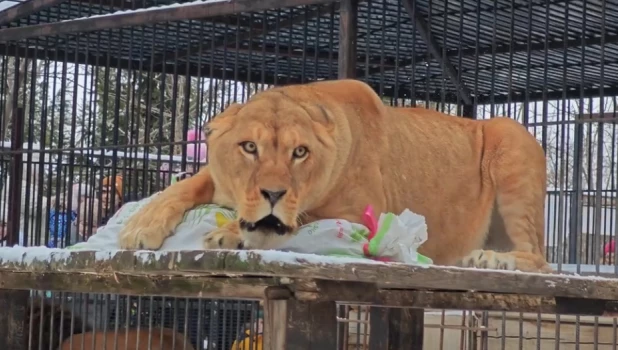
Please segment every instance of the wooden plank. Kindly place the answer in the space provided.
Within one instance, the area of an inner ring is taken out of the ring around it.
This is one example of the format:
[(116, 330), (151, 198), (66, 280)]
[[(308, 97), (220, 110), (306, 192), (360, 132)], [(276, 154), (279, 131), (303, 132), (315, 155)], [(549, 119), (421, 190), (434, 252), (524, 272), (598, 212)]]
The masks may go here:
[(369, 340), (369, 345), (370, 349), (381, 349), (390, 350), (389, 345), (389, 328), (390, 330), (389, 323), (390, 309), (386, 308), (372, 307), (370, 310), (370, 324), (371, 334)]
[(310, 350), (333, 349), (337, 349), (337, 330), (338, 326), (336, 317), (337, 311), (337, 307), (335, 301), (308, 301), (288, 300), (288, 315), (287, 324), (288, 324), (286, 349), (305, 349)]
[(336, 302), (310, 301), (302, 301), (291, 299), (292, 295), (288, 289), (279, 287), (269, 287), (265, 292), (266, 298), (265, 307), (268, 311), (266, 316), (270, 318), (265, 322), (269, 325), (267, 329), (271, 332), (268, 336), (267, 349), (303, 349), (312, 350), (337, 348), (337, 333)]
[(77, 272), (73, 273), (53, 272), (40, 273), (24, 271), (14, 272), (0, 270), (0, 287), (7, 289), (33, 289), (90, 293), (116, 293), (149, 296), (171, 296), (201, 298), (228, 298), (261, 299), (268, 287), (280, 287), (288, 293), (293, 290), (296, 300), (308, 302), (329, 302), (362, 303), (366, 305), (394, 307), (405, 307), (431, 309), (461, 309), (491, 311), (507, 311), (536, 312), (567, 315), (571, 314), (601, 316), (617, 315), (618, 311), (618, 303), (613, 301), (586, 299), (562, 298), (513, 294), (498, 294), (475, 292), (460, 292), (397, 290), (379, 290), (374, 284), (339, 281), (308, 281), (304, 279), (275, 278), (271, 277), (234, 277), (222, 278), (209, 275), (187, 274), (183, 275), (111, 273), (107, 272), (89, 273)]
[(1, 247), (0, 252), (0, 271), (40, 273), (123, 273), (129, 275), (180, 275), (258, 277), (274, 276), (302, 279), (306, 278), (374, 284), (383, 289), (404, 289), (489, 292), (589, 299), (618, 300), (618, 279), (504, 271), (435, 266), (416, 266), (359, 259), (347, 259), (323, 257), (307, 254), (288, 253), (273, 251), (231, 251), (224, 250), (202, 251), (122, 251), (104, 252), (14, 248)]
[(288, 300), (274, 300), (266, 299), (264, 302), (264, 328), (263, 345), (265, 350), (286, 350), (286, 345), (287, 330)]
[(29, 293), (25, 291), (14, 291), (0, 290), (0, 316), (0, 349), (7, 350), (26, 350), (28, 343), (28, 325), (26, 321), (28, 316), (28, 303)]
[(172, 296), (176, 297), (261, 299), (267, 287), (276, 285), (276, 281), (271, 278), (210, 278), (203, 276), (134, 275), (119, 273), (43, 273), (45, 274), (26, 272), (19, 273), (0, 271), (0, 288), (7, 289), (28, 290), (28, 289), (90, 293), (106, 293), (147, 296)]
[(338, 76), (339, 79), (352, 79), (356, 78), (356, 66), (357, 28), (358, 6), (358, 0), (342, 0), (339, 12), (340, 13), (339, 32)]
[(270, 287), (265, 292), (265, 319), (264, 348), (273, 350), (298, 349), (316, 350), (337, 348), (337, 321), (336, 316), (337, 310), (335, 302), (312, 301), (301, 301), (293, 299), (288, 289), (277, 287)]
[(369, 349), (397, 350), (402, 349), (410, 350), (423, 348), (424, 320), (424, 311), (421, 309), (399, 308), (380, 308), (372, 307), (370, 313), (370, 324), (371, 334), (369, 338)]
[(195, 20), (219, 16), (230, 15), (245, 12), (253, 12), (277, 8), (281, 8), (315, 4), (330, 3), (334, 0), (263, 0), (259, 1), (251, 0), (212, 0), (187, 3), (182, 5), (174, 4), (148, 8), (137, 11), (121, 11), (106, 15), (79, 18), (65, 21), (12, 28), (0, 30), (0, 43), (12, 40), (21, 40), (29, 38), (77, 33), (81, 34), (94, 31), (152, 24), (161, 22), (185, 20)]
[(535, 312), (557, 314), (598, 315), (596, 316), (615, 314), (618, 310), (618, 304), (612, 301), (572, 298), (565, 298), (545, 296), (535, 296), (507, 293), (498, 294), (475, 292), (447, 292), (388, 290), (380, 290), (377, 299), (382, 305), (431, 309), (473, 310), (494, 311), (506, 311)]

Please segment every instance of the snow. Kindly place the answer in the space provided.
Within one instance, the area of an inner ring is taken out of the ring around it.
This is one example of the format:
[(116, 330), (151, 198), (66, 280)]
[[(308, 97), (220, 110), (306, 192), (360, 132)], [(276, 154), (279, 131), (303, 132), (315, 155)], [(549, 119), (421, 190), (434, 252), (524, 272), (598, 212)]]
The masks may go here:
[(0, 263), (21, 263), (30, 264), (34, 261), (49, 261), (66, 259), (70, 257), (70, 251), (56, 248), (49, 248), (44, 246), (30, 247), (15, 246), (13, 247), (0, 247)]
[[(355, 264), (354, 269), (363, 266), (369, 268), (377, 266), (384, 266), (410, 268), (429, 268), (436, 269), (446, 272), (454, 272), (471, 271), (467, 268), (436, 266), (411, 266), (400, 263), (388, 263), (359, 258), (335, 257), (310, 254), (269, 250), (249, 250), (245, 251), (215, 250), (221, 252), (226, 252), (230, 255), (237, 255), (241, 261), (253, 261), (258, 260), (264, 263), (277, 263), (281, 265), (302, 266), (312, 264), (326, 268), (338, 265)], [(7, 266), (13, 263), (24, 264), (30, 264), (35, 261), (42, 262), (70, 262), (72, 254), (77, 254), (81, 252), (56, 248), (38, 247), (27, 247), (15, 246), (13, 247), (0, 247), (0, 267), (11, 268)], [(501, 273), (507, 278), (511, 276), (540, 276), (548, 288), (555, 288), (559, 285), (569, 284), (573, 281), (616, 281), (616, 278), (610, 278), (598, 276), (584, 276), (556, 274), (552, 275), (537, 273), (526, 273), (518, 271), (489, 270), (495, 273)], [(176, 257), (175, 261), (180, 261), (183, 256), (182, 251), (157, 251), (139, 250), (132, 253), (142, 264), (160, 260), (164, 256)], [(109, 251), (87, 251), (95, 254), (95, 261), (107, 261), (112, 260), (123, 250), (111, 250)], [(195, 261), (200, 261), (208, 252), (198, 253), (193, 257)]]
[(65, 20), (60, 22), (70, 22), (102, 17), (116, 16), (121, 15), (148, 11), (158, 11), (168, 9), (183, 7), (188, 7), (197, 6), (205, 4), (216, 3), (231, 2), (231, 0), (197, 0), (191, 2), (181, 3), (177, 3), (152, 7), (141, 8), (133, 10), (122, 10), (106, 14), (96, 15)]
[(244, 251), (238, 251), (238, 255), (241, 261), (245, 261), (252, 257), (260, 256), (262, 262), (267, 263), (276, 263), (296, 265), (311, 264), (349, 264), (384, 265), (387, 263), (361, 258), (325, 256), (321, 255), (302, 253), (277, 251), (273, 250), (246, 250)]
[[(350, 263), (372, 265), (384, 265), (387, 263), (360, 258), (334, 257), (308, 254), (267, 250), (232, 251), (226, 250), (222, 250), (238, 255), (241, 261), (246, 261), (251, 257), (259, 257), (264, 263), (275, 263), (299, 265), (300, 264), (345, 264)], [(15, 246), (13, 247), (0, 247), (0, 262), (5, 263), (9, 262), (14, 263), (30, 263), (35, 260), (40, 261), (55, 261), (69, 259), (71, 255), (84, 251), (76, 251), (54, 248), (49, 248), (44, 246), (36, 247), (29, 247)], [(138, 250), (133, 253), (136, 258), (143, 262), (156, 261), (169, 254), (177, 254), (177, 258), (182, 258), (182, 251), (160, 251)], [(107, 251), (89, 251), (94, 253), (96, 261), (110, 260), (123, 250), (111, 250)], [(198, 261), (204, 257), (205, 253), (200, 253), (193, 258)]]
[[(398, 263), (388, 263), (366, 259), (349, 257), (336, 257), (311, 254), (270, 250), (245, 250), (241, 251), (223, 250), (213, 250), (227, 252), (231, 255), (237, 255), (242, 262), (257, 259), (265, 263), (278, 263), (282, 265), (305, 265), (309, 264), (322, 265), (341, 265), (350, 264), (370, 266), (383, 265), (405, 267), (409, 267), (409, 265)], [(0, 247), (0, 264), (15, 263), (22, 263), (29, 264), (35, 261), (69, 261), (72, 254), (77, 254), (84, 251), (76, 251), (54, 248), (48, 248), (44, 246), (32, 247), (17, 246), (11, 247)], [(564, 277), (564, 283), (568, 283), (572, 280), (607, 281), (613, 281), (617, 279), (598, 276), (584, 276), (561, 274), (550, 275), (539, 273), (526, 273), (519, 271), (487, 270), (513, 276), (522, 275), (544, 277), (548, 287), (556, 287), (556, 281), (548, 278), (549, 276), (556, 277)], [(160, 251), (138, 250), (133, 252), (135, 257), (144, 263), (160, 260), (163, 256), (174, 255), (178, 262), (182, 257), (182, 251)], [(109, 250), (107, 251), (93, 251), (96, 261), (104, 261), (113, 260), (115, 256), (124, 250)], [(469, 268), (416, 265), (412, 268), (431, 268), (454, 272), (469, 271)], [(201, 260), (208, 252), (203, 252), (194, 256), (195, 261)], [(593, 270), (594, 265), (581, 270)], [(613, 266), (601, 266), (607, 268), (613, 269)], [(471, 269), (478, 271), (482, 269)]]

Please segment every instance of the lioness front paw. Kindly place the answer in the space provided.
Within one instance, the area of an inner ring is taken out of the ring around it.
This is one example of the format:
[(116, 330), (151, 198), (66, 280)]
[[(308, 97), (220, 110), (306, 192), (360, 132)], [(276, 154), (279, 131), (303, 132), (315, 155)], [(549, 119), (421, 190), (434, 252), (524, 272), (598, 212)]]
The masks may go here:
[(501, 253), (489, 250), (474, 250), (467, 256), (460, 261), (460, 266), (465, 267), (470, 267), (486, 269), (511, 270), (515, 270), (516, 264), (516, 260), (514, 256), (506, 253)]
[(119, 244), (122, 249), (141, 249), (156, 250), (160, 248), (167, 237), (173, 234), (176, 227), (182, 219), (184, 212), (177, 212), (173, 206), (162, 206), (166, 203), (151, 202), (146, 206), (129, 218), (124, 226), (119, 233)]
[(226, 225), (206, 235), (204, 239), (204, 249), (226, 249), (239, 250), (244, 248), (244, 243), (241, 234), (232, 226)]

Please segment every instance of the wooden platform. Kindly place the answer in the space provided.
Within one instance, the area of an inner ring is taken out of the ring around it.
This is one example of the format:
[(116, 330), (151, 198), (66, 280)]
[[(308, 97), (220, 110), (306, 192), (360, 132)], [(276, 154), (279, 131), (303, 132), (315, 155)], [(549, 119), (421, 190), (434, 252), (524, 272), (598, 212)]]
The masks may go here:
[[(544, 274), (431, 266), (415, 266), (348, 258), (335, 258), (304, 254), (269, 251), (232, 251), (222, 250), (177, 252), (121, 251), (101, 252), (17, 247), (0, 249), (0, 290), (44, 290), (141, 295), (210, 298), (260, 299), (265, 301), (266, 322), (265, 349), (305, 348), (310, 349), (338, 348), (331, 342), (338, 338), (334, 302), (387, 307), (371, 309), (372, 348), (392, 349), (423, 344), (424, 309), (443, 309), (499, 311), (597, 316), (614, 316), (618, 310), (618, 279), (568, 274)], [(317, 322), (318, 318), (331, 320)]]
[(0, 289), (29, 289), (66, 290), (81, 292), (118, 293), (141, 295), (170, 295), (188, 297), (217, 297), (263, 299), (267, 288), (287, 292), (299, 300), (324, 300), (398, 307), (536, 312), (599, 315), (617, 310), (612, 301), (618, 300), (618, 279), (612, 278), (558, 274), (543, 274), (433, 266), (415, 266), (349, 258), (334, 258), (305, 254), (270, 251), (231, 251), (223, 250), (174, 252), (128, 251), (95, 252), (39, 248), (4, 248), (0, 249)]

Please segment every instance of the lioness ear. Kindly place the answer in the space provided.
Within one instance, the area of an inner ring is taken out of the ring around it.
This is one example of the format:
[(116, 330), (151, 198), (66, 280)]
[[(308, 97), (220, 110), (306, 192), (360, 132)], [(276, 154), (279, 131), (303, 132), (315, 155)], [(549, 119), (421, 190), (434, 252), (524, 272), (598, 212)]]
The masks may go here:
[(235, 115), (242, 107), (242, 105), (237, 103), (231, 103), (225, 110), (219, 114), (214, 116), (213, 119), (205, 123), (204, 128), (204, 134), (207, 142), (213, 131), (223, 128), (223, 126), (227, 120), (226, 120), (225, 116)]

